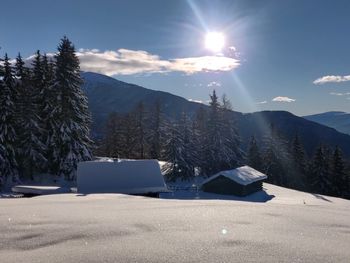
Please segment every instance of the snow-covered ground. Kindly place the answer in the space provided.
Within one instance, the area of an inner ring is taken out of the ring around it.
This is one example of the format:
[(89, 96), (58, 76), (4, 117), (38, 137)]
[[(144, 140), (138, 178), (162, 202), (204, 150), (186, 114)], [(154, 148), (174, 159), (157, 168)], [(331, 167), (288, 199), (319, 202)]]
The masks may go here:
[[(84, 196), (73, 194), (66, 194), (14, 199), (0, 199), (0, 263), (15, 262), (350, 262), (350, 201), (324, 196), (319, 196), (264, 184), (265, 192), (256, 193), (254, 199), (251, 195), (243, 201), (231, 200), (226, 196), (212, 195), (194, 191), (191, 196), (199, 196), (200, 200), (180, 200), (188, 198), (181, 191), (167, 197), (172, 199), (156, 199), (116, 194), (97, 194)], [(264, 202), (262, 196), (269, 196), (269, 200)]]

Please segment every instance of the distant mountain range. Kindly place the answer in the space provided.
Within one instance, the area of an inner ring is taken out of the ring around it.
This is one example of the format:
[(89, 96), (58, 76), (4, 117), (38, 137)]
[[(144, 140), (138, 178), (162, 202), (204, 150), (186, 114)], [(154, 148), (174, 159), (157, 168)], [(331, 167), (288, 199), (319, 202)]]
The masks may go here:
[[(170, 118), (174, 118), (184, 111), (192, 117), (201, 106), (209, 107), (199, 103), (189, 101), (181, 97), (166, 92), (147, 89), (137, 85), (126, 83), (104, 75), (88, 72), (82, 73), (84, 81), (83, 88), (88, 98), (90, 111), (92, 111), (93, 123), (92, 131), (94, 136), (98, 137), (104, 134), (104, 130), (105, 122), (109, 114), (114, 111), (115, 112), (125, 113), (131, 111), (141, 100), (146, 106), (153, 104), (159, 99), (162, 103), (164, 113)], [(233, 116), (236, 120), (239, 133), (241, 137), (243, 147), (246, 148), (250, 138), (253, 134), (259, 142), (267, 133), (272, 122), (276, 128), (288, 138), (293, 138), (297, 132), (305, 146), (307, 152), (310, 156), (317, 146), (323, 143), (331, 146), (340, 145), (346, 156), (350, 157), (350, 135), (343, 134), (334, 129), (304, 118), (296, 116), (286, 111), (264, 111), (245, 114), (238, 112), (232, 112)]]
[(304, 118), (330, 127), (334, 128), (339, 131), (350, 135), (350, 113), (335, 111), (330, 111), (332, 112), (327, 112), (319, 114), (304, 116)]

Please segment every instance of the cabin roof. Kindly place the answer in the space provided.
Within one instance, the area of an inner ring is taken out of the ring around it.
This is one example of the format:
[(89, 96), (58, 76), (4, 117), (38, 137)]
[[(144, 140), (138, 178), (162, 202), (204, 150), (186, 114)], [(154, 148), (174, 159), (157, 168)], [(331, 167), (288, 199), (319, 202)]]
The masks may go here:
[(267, 175), (264, 174), (258, 171), (251, 167), (247, 166), (243, 166), (232, 170), (221, 171), (205, 180), (202, 184), (204, 185), (205, 184), (220, 176), (223, 176), (228, 178), (234, 181), (239, 184), (243, 185), (247, 185), (255, 182), (263, 180), (267, 178)]

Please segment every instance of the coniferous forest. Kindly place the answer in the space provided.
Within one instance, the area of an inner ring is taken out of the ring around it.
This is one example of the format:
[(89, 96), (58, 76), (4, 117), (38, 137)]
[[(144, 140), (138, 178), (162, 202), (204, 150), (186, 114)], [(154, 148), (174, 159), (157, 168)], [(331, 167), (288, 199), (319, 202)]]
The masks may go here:
[(38, 173), (54, 178), (74, 181), (78, 162), (92, 159), (92, 149), (95, 155), (131, 159), (157, 159), (166, 162), (163, 168), (168, 180), (191, 180), (195, 176), (207, 177), (220, 171), (234, 168), (246, 164), (268, 175), (268, 182), (282, 186), (300, 190), (346, 198), (350, 197), (349, 163), (343, 158), (341, 147), (332, 148), (321, 144), (311, 157), (307, 155), (297, 133), (292, 140), (287, 140), (271, 123), (269, 132), (261, 142), (252, 137), (247, 150), (243, 148), (232, 113), (231, 102), (224, 96), (220, 99), (214, 90), (210, 97), (209, 107), (201, 107), (193, 116), (183, 112), (171, 119), (163, 113), (162, 101), (157, 101), (154, 105), (146, 107), (142, 101), (129, 113), (111, 113), (105, 126), (105, 136), (94, 144), (90, 138), (89, 128), (91, 121), (87, 99), (81, 88), (83, 82), (80, 75), (79, 60), (75, 53), (75, 48), (68, 38), (64, 37), (59, 44), (56, 55), (52, 56), (36, 52), (28, 65), (19, 54), (15, 60), (11, 60), (5, 53), (0, 65), (0, 186), (9, 181), (16, 183), (25, 180), (33, 180)]
[(8, 181), (16, 183), (26, 180), (33, 180), (36, 174), (46, 174), (57, 179), (74, 180), (77, 162), (91, 159), (91, 152), (92, 142), (89, 137), (89, 126), (91, 121), (86, 97), (81, 89), (82, 80), (80, 76), (79, 60), (75, 54), (75, 48), (68, 38), (64, 37), (59, 44), (56, 55), (50, 57), (37, 51), (28, 66), (19, 54), (12, 62), (6, 53), (0, 64), (0, 187)]
[(162, 104), (159, 100), (154, 106), (146, 107), (142, 101), (131, 111), (125, 114), (113, 112), (108, 118), (105, 129), (105, 137), (97, 142), (96, 155), (118, 158), (135, 159), (152, 158), (161, 160), (166, 162), (163, 168), (164, 172), (169, 180), (189, 180), (198, 175), (205, 177), (212, 175), (220, 171), (234, 168), (241, 165), (248, 165), (268, 175), (267, 182), (277, 185), (304, 191), (341, 197), (350, 199), (350, 166), (347, 160), (343, 158), (341, 148), (339, 147), (332, 148), (326, 145), (320, 145), (311, 156), (308, 156), (297, 133), (291, 141), (287, 139), (275, 127), (272, 122), (266, 136), (259, 143), (253, 135), (250, 141), (248, 147), (244, 150), (231, 113), (232, 109), (230, 101), (224, 96), (220, 100), (214, 91), (210, 96), (209, 107), (201, 107), (194, 116), (189, 116), (185, 111), (174, 118), (168, 118), (162, 110)]

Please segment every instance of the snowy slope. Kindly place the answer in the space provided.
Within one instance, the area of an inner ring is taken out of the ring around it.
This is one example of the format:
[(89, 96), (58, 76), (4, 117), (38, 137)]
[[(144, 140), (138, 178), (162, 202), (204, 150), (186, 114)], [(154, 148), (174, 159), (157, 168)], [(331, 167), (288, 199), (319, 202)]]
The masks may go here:
[(0, 199), (0, 257), (2, 263), (13, 262), (349, 262), (350, 254), (350, 201), (322, 196), (316, 196), (271, 185), (265, 184), (266, 193), (276, 196), (266, 203), (222, 200), (222, 196), (212, 196), (213, 200), (175, 200), (155, 199), (115, 194), (82, 196), (71, 194), (44, 196), (27, 199)]

